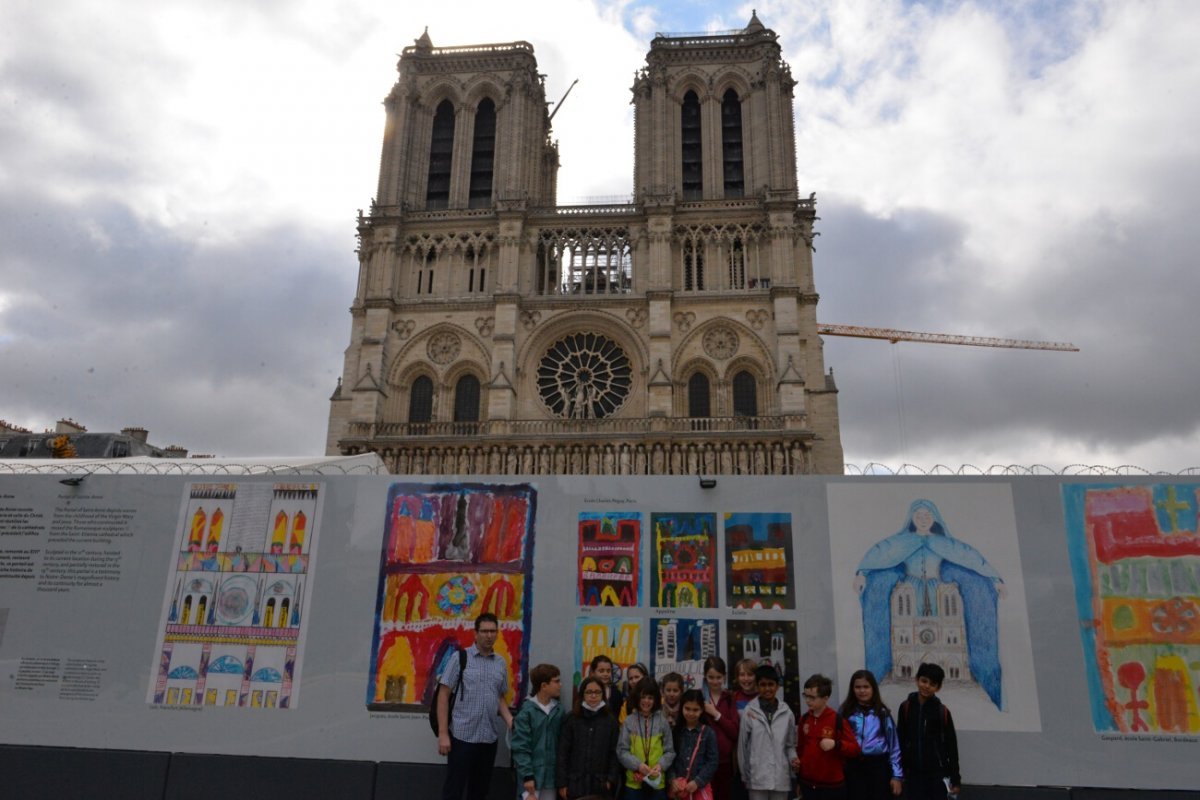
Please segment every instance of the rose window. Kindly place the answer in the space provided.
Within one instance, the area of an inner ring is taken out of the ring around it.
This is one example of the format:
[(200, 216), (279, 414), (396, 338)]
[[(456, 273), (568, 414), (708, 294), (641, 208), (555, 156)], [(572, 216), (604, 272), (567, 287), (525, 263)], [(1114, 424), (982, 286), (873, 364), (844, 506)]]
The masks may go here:
[(739, 345), (739, 338), (736, 332), (725, 326), (719, 326), (710, 329), (703, 337), (702, 344), (707, 354), (716, 359), (725, 360), (730, 358), (737, 352)]
[(593, 333), (577, 333), (568, 335), (551, 346), (541, 359), (537, 373), (538, 392), (545, 406), (556, 416), (574, 419), (596, 419), (610, 416), (622, 407), (628, 399), (632, 383), (632, 369), (626, 353), (607, 337)]
[(431, 360), (439, 364), (448, 364), (457, 358), (461, 348), (461, 340), (456, 334), (449, 332), (441, 332), (434, 335), (429, 341), (427, 347), (427, 352)]

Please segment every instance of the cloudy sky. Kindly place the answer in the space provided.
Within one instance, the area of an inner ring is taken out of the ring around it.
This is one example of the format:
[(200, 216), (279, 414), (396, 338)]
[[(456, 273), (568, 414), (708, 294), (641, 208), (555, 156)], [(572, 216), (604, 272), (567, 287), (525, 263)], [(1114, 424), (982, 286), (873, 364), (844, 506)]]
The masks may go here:
[(66, 415), (98, 430), (146, 426), (153, 442), (229, 457), (322, 453), (330, 396), (341, 368), (356, 277), (355, 216), (375, 191), (384, 99), (395, 79), (396, 54), (428, 28), (435, 46), (524, 39), (533, 44), (552, 99), (580, 80), (554, 122), (561, 153), (560, 201), (630, 194), (632, 119), (628, 88), (654, 33), (727, 30), (744, 26), (752, 9), (778, 34), (794, 74), (800, 191), (818, 196), (817, 281), (820, 321), (951, 333), (1074, 342), (1082, 352), (1070, 354), (826, 338), (826, 358), (838, 378), (845, 457), (854, 465), (1108, 465), (1175, 471), (1200, 465), (1200, 331), (1200, 224), (1193, 219), (1200, 202), (1200, 3), (1123, 0), (943, 2), (776, 0), (656, 3), (556, 0), (503, 4), (466, 0), (431, 4), (302, 0), (7, 1), (0, 37), (0, 418), (40, 431)]

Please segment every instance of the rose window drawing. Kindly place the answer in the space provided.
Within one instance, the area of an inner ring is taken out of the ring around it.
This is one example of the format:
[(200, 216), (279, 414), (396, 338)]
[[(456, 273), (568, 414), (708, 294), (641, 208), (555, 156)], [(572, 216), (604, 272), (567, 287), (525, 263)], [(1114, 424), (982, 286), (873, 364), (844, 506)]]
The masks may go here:
[(253, 579), (245, 575), (237, 575), (227, 579), (221, 587), (217, 597), (216, 614), (219, 624), (230, 625), (238, 625), (245, 624), (251, 614), (256, 586)]
[(607, 337), (593, 333), (575, 333), (562, 338), (550, 347), (540, 361), (537, 373), (538, 390), (543, 403), (555, 416), (573, 419), (597, 419), (610, 416), (622, 407), (628, 399), (632, 383), (632, 369), (626, 353)]
[(459, 575), (450, 578), (439, 587), (436, 598), (437, 605), (442, 612), (450, 616), (459, 616), (467, 611), (476, 598), (477, 593), (474, 584), (465, 576)]

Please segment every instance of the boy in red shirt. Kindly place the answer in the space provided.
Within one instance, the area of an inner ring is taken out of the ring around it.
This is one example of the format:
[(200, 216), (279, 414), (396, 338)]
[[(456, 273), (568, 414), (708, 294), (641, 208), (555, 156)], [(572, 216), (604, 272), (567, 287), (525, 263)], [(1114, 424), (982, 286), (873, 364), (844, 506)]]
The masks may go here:
[(803, 800), (841, 800), (846, 797), (843, 762), (860, 755), (860, 747), (850, 725), (827, 704), (832, 692), (832, 681), (824, 675), (814, 674), (804, 683), (803, 696), (808, 708), (799, 723), (799, 785)]

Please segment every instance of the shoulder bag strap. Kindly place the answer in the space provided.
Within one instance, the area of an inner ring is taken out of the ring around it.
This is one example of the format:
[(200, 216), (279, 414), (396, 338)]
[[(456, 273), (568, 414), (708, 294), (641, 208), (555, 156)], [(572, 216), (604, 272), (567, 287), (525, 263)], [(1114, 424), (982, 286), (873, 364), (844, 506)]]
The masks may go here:
[(467, 653), (466, 649), (459, 649), (459, 674), (454, 691), (460, 700), (465, 695), (464, 676), (467, 663)]
[(692, 776), (692, 767), (697, 756), (700, 745), (702, 742), (704, 733), (706, 730), (706, 725), (701, 725), (698, 731), (696, 742), (689, 760), (686, 772), (686, 776), (689, 780)]

